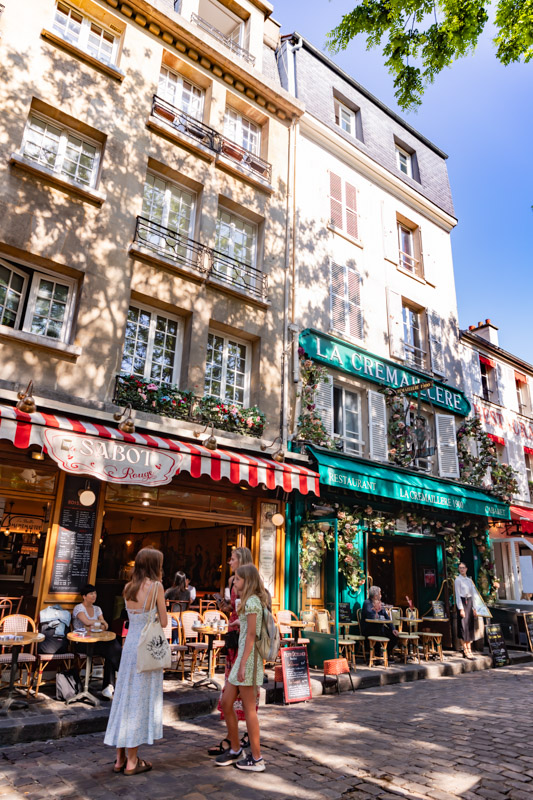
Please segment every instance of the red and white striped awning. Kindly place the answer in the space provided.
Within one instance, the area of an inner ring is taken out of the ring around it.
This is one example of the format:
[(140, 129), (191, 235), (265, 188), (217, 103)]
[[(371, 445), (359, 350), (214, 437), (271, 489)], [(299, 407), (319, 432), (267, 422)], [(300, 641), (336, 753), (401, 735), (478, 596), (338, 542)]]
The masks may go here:
[[(28, 414), (13, 407), (0, 405), (0, 439), (7, 440), (20, 450), (35, 445), (42, 447), (63, 468), (68, 467), (63, 461), (67, 456), (58, 456), (50, 445), (53, 430), (67, 434), (66, 442), (81, 438), (102, 442), (106, 440), (125, 444), (164, 451), (178, 459), (179, 472), (187, 472), (194, 478), (205, 476), (217, 481), (226, 478), (233, 484), (246, 483), (253, 487), (263, 484), (269, 489), (281, 488), (286, 492), (298, 491), (302, 494), (312, 493), (319, 496), (319, 474), (304, 467), (223, 449), (212, 451), (201, 445), (142, 433), (127, 434), (113, 427), (66, 417), (38, 412)], [(114, 480), (111, 476), (103, 477), (96, 471), (77, 465), (78, 474), (92, 474), (105, 480)], [(158, 480), (159, 485), (169, 482), (172, 477), (169, 470), (169, 480)], [(72, 439), (68, 440), (68, 433), (73, 434)]]

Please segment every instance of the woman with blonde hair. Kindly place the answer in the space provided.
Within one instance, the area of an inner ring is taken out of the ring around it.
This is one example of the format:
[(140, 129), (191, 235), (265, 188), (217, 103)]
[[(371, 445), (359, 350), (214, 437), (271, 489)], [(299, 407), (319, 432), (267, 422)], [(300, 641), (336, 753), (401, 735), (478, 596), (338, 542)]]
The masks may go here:
[(138, 746), (144, 743), (150, 744), (163, 737), (162, 715), (163, 711), (163, 669), (137, 673), (137, 651), (142, 630), (148, 621), (153, 621), (157, 613), (163, 629), (168, 624), (162, 580), (163, 555), (159, 550), (147, 547), (140, 550), (136, 557), (131, 581), (125, 586), (123, 594), (129, 619), (129, 628), (124, 647), (104, 743), (117, 748), (114, 772), (129, 776), (149, 771), (153, 768), (151, 764), (137, 756)]
[[(264, 771), (265, 766), (260, 749), (260, 733), (256, 702), (258, 686), (262, 683), (264, 674), (263, 661), (256, 648), (256, 640), (261, 632), (264, 608), (269, 605), (269, 598), (258, 570), (252, 563), (237, 567), (234, 584), (241, 601), (239, 608), (240, 630), (237, 657), (225, 686), (222, 701), (222, 708), (224, 713), (230, 744), (230, 749), (216, 757), (216, 765), (221, 766), (235, 764), (238, 769), (257, 772)], [(251, 753), (245, 754), (238, 735), (238, 720), (234, 708), (234, 702), (239, 693), (242, 700), (245, 718), (250, 741)]]

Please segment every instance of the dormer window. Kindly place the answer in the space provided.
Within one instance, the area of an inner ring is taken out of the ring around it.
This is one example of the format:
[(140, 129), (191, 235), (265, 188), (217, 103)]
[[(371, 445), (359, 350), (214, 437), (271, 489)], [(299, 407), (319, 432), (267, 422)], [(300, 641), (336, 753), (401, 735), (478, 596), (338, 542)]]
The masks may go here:
[(354, 111), (343, 104), (339, 100), (335, 99), (335, 121), (336, 125), (349, 135), (355, 138), (356, 134), (356, 116)]
[(409, 177), (413, 177), (412, 163), (412, 159), (411, 154), (396, 145), (396, 152), (397, 164), (400, 171)]

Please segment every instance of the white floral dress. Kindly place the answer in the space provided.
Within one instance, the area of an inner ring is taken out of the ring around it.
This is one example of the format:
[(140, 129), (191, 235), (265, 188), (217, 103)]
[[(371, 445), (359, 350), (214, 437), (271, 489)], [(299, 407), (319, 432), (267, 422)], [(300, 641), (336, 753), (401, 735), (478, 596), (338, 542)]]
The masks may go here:
[(255, 645), (247, 660), (245, 668), (245, 678), (243, 682), (239, 681), (237, 677), (245, 645), (248, 625), (248, 614), (256, 614), (256, 637), (260, 636), (263, 612), (263, 608), (259, 599), (256, 595), (252, 595), (248, 599), (243, 613), (240, 614), (240, 629), (238, 650), (238, 654), (228, 679), (231, 684), (238, 686), (254, 686), (254, 658), (256, 662), (256, 673), (255, 686), (261, 686), (263, 682), (264, 671), (262, 658), (258, 655), (255, 658)]

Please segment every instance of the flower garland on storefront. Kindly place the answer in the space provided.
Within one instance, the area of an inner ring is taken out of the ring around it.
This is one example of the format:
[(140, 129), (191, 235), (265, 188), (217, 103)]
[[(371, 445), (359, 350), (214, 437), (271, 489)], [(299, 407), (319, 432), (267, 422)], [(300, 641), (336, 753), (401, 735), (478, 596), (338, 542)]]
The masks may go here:
[(322, 419), (316, 408), (316, 393), (320, 383), (330, 384), (331, 379), (326, 368), (308, 358), (303, 348), (300, 347), (298, 351), (300, 362), (301, 389), (298, 395), (301, 401), (301, 411), (298, 418), (297, 427), (297, 439), (307, 441), (315, 445), (331, 449), (335, 447), (334, 442), (327, 432)]
[[(365, 573), (360, 552), (354, 543), (360, 522), (359, 518), (347, 509), (338, 510), (337, 539), (339, 566), (339, 571), (344, 577), (349, 588), (355, 592), (365, 583)], [(330, 523), (307, 520), (301, 529), (300, 558), (300, 575), (302, 583), (306, 585), (313, 583), (318, 575), (326, 550), (334, 549), (335, 539), (333, 529)]]
[[(463, 482), (478, 487), (482, 487), (489, 472), (492, 485), (490, 489), (492, 493), (504, 501), (510, 503), (513, 495), (518, 492), (518, 484), (516, 478), (516, 471), (509, 465), (498, 461), (494, 443), (484, 430), (479, 417), (475, 416), (465, 420), (457, 432), (457, 439), (460, 475)], [(472, 453), (471, 443), (477, 443), (478, 456)]]
[(388, 411), (388, 449), (389, 461), (403, 467), (411, 466), (413, 461), (413, 427), (407, 424), (407, 412), (416, 410), (416, 404), (412, 402), (406, 402), (405, 396), (397, 394), (395, 390), (389, 387), (379, 390), (384, 394)]

